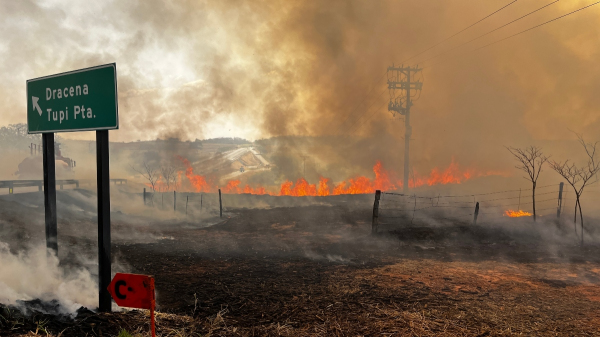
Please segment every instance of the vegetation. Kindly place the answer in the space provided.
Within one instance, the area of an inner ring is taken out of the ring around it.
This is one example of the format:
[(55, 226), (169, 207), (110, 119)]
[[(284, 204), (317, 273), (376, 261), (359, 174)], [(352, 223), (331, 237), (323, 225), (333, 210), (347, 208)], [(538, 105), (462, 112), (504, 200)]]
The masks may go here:
[(573, 188), (576, 198), (574, 216), (574, 221), (575, 231), (577, 235), (576, 227), (577, 219), (577, 211), (579, 211), (581, 226), (581, 245), (584, 239), (583, 235), (584, 227), (582, 211), (580, 202), (580, 198), (587, 184), (600, 170), (600, 163), (596, 158), (596, 149), (598, 142), (592, 143), (586, 143), (581, 134), (576, 134), (580, 144), (582, 145), (587, 156), (587, 161), (584, 165), (579, 166), (569, 161), (568, 159), (563, 162), (557, 161), (548, 162), (551, 168), (563, 177), (569, 184)]
[(532, 184), (532, 193), (533, 215), (534, 222), (536, 219), (536, 214), (535, 193), (538, 179), (543, 165), (548, 159), (548, 157), (544, 155), (540, 148), (534, 146), (530, 146), (524, 149), (509, 147), (507, 149), (515, 158), (519, 162), (516, 168), (527, 173), (527, 178)]

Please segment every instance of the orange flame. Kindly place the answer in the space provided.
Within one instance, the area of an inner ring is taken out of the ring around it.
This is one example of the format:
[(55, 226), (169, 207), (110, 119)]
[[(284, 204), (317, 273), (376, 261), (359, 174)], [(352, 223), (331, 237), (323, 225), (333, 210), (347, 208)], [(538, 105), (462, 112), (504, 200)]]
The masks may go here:
[(231, 180), (229, 181), (228, 181), (226, 186), (223, 188), (223, 192), (226, 193), (233, 193), (238, 194), (242, 193), (242, 189), (238, 186), (240, 185), (240, 180)]
[[(458, 164), (452, 159), (450, 165), (442, 171), (436, 167), (432, 169), (428, 177), (422, 177), (415, 171), (409, 182), (409, 187), (412, 188), (423, 186), (425, 185), (430, 186), (442, 184), (442, 185), (449, 184), (459, 184), (472, 178), (495, 175), (508, 176), (505, 172), (492, 171), (482, 172), (472, 169), (467, 169), (461, 172)], [(403, 185), (401, 181), (398, 183), (401, 188)]]
[(280, 195), (285, 196), (293, 195), (292, 194), (292, 190), (293, 182), (289, 181), (286, 180), (285, 182), (281, 184)]
[(326, 196), (330, 195), (330, 192), (328, 184), (329, 179), (322, 177), (320, 177), (319, 185), (317, 193), (318, 196)]
[[(318, 185), (309, 183), (305, 178), (300, 178), (295, 182), (287, 180), (280, 185), (279, 192), (273, 192), (263, 186), (253, 187), (246, 185), (242, 188), (241, 180), (229, 180), (221, 190), (225, 193), (239, 194), (244, 193), (262, 195), (301, 196), (322, 196), (348, 194), (360, 194), (373, 193), (377, 190), (388, 191), (403, 188), (403, 182), (395, 179), (394, 174), (384, 169), (380, 161), (377, 161), (373, 168), (375, 178), (371, 179), (364, 176), (359, 176), (337, 183), (330, 187), (330, 179), (320, 177)], [(481, 172), (471, 169), (461, 171), (458, 164), (453, 159), (449, 166), (443, 170), (436, 168), (432, 169), (428, 177), (422, 177), (415, 171), (409, 181), (409, 187), (414, 188), (426, 185), (431, 186), (441, 184), (459, 184), (474, 177), (478, 177), (490, 175), (506, 175), (499, 172)], [(214, 192), (219, 188), (209, 183), (205, 177), (194, 173), (189, 161), (183, 157), (178, 156), (185, 166), (185, 175), (196, 192)], [(180, 178), (183, 172), (178, 172)], [(179, 179), (178, 186), (182, 184)]]
[(522, 210), (515, 211), (513, 210), (507, 210), (506, 212), (505, 210), (505, 215), (511, 217), (516, 217), (531, 216), (534, 214), (527, 212), (526, 212)]
[(280, 195), (301, 196), (317, 196), (317, 190), (316, 185), (308, 183), (304, 178), (299, 178), (294, 187), (292, 182), (288, 181), (284, 182), (281, 186), (281, 191)]
[(196, 192), (211, 192), (211, 188), (204, 177), (200, 175), (194, 173), (190, 163), (185, 157), (177, 156), (183, 163), (186, 167), (185, 174), (188, 179)]

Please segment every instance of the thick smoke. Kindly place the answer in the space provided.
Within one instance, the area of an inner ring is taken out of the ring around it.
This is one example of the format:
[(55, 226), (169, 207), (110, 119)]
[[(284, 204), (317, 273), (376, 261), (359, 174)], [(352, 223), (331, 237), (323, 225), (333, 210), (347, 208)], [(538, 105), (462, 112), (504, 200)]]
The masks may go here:
[[(92, 6), (64, 1), (32, 1), (4, 2), (1, 9), (8, 19), (3, 22), (0, 53), (5, 61), (1, 68), (4, 78), (0, 87), (4, 98), (3, 120), (7, 123), (24, 121), (24, 106), (23, 93), (27, 78), (108, 62), (118, 62), (121, 130), (113, 133), (115, 141), (177, 136), (183, 140), (235, 133), (250, 138), (277, 136), (346, 134), (350, 137), (366, 136), (382, 143), (393, 139), (401, 150), (403, 128), (400, 122), (392, 122), (386, 107), (385, 80), (382, 76), (387, 66), (400, 62), (505, 5), (505, 1), (468, 2), (396, 1), (370, 2), (355, 1), (301, 2), (279, 1), (241, 3), (232, 1), (167, 3), (159, 1), (97, 3)], [(519, 145), (536, 140), (571, 139), (569, 128), (593, 135), (600, 128), (595, 113), (598, 83), (595, 43), (597, 32), (585, 28), (597, 21), (598, 11), (593, 8), (477, 52), (471, 50), (582, 6), (581, 2), (560, 2), (453, 52), (423, 63), (427, 59), (541, 6), (537, 3), (516, 3), (460, 35), (407, 62), (425, 64), (423, 93), (413, 110), (414, 150), (420, 154), (417, 160), (449, 162), (451, 155), (464, 162), (476, 157), (498, 166), (504, 159), (494, 154), (507, 143)], [(370, 109), (382, 106), (371, 119), (356, 120)], [(377, 148), (379, 157), (392, 156), (396, 150)]]
[[(419, 55), (411, 57), (509, 3), (505, 1), (341, 1), (313, 2), (290, 1), (242, 2), (230, 0), (214, 2), (194, 1), (173, 3), (155, 0), (136, 2), (104, 2), (91, 4), (63, 1), (34, 1), (2, 2), (0, 9), (7, 18), (1, 25), (0, 54), (5, 61), (1, 66), (0, 90), (3, 101), (2, 119), (6, 124), (25, 121), (25, 79), (110, 62), (117, 62), (121, 129), (110, 133), (113, 142), (173, 138), (192, 140), (218, 136), (239, 136), (254, 139), (277, 137), (274, 141), (260, 143), (268, 150), (275, 165), (272, 176), (254, 176), (249, 183), (277, 184), (286, 179), (294, 181), (304, 174), (300, 155), (310, 155), (305, 175), (312, 184), (322, 175), (336, 181), (359, 175), (370, 175), (377, 159), (389, 170), (402, 175), (404, 126), (401, 120), (393, 120), (387, 108), (385, 69), (393, 64), (423, 65), (424, 89), (412, 109), (411, 167), (425, 176), (434, 167), (446, 167), (453, 159), (463, 167), (500, 171), (513, 171), (513, 158), (503, 146), (540, 145), (557, 160), (585, 158), (569, 130), (580, 132), (593, 142), (600, 127), (596, 111), (598, 100), (597, 30), (587, 29), (597, 22), (600, 7), (593, 7), (481, 50), (473, 50), (588, 4), (581, 1), (559, 1), (507, 27), (444, 54), (444, 52), (550, 2), (517, 2), (460, 34)], [(558, 183), (558, 176), (547, 168), (540, 178), (540, 184)], [(509, 188), (521, 188), (525, 182), (515, 172)], [(91, 139), (92, 133), (73, 133), (64, 137)], [(121, 164), (123, 172), (140, 162)], [(480, 186), (480, 190), (495, 190), (497, 186)]]
[(58, 258), (54, 255), (47, 254), (46, 248), (40, 245), (27, 251), (21, 251), (13, 254), (6, 243), (0, 241), (0, 303), (19, 306), (19, 301), (23, 301), (39, 299), (46, 301), (57, 299), (60, 304), (59, 308), (66, 313), (73, 313), (82, 306), (90, 308), (97, 307), (97, 298), (98, 290), (96, 281), (85, 268), (68, 270), (60, 267)]

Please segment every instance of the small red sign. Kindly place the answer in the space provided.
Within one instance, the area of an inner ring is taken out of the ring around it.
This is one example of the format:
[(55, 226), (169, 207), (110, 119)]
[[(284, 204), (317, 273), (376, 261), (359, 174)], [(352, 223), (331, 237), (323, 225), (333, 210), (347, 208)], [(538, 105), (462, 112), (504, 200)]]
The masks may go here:
[(120, 306), (144, 309), (149, 309), (151, 316), (151, 331), (152, 337), (155, 337), (155, 317), (154, 313), (155, 307), (155, 302), (154, 279), (150, 276), (135, 274), (131, 274), (117, 273), (109, 285), (107, 289), (117, 304)]
[(144, 309), (153, 309), (154, 293), (154, 280), (150, 276), (135, 274), (131, 274), (117, 273), (108, 287), (108, 290), (115, 301), (119, 306)]

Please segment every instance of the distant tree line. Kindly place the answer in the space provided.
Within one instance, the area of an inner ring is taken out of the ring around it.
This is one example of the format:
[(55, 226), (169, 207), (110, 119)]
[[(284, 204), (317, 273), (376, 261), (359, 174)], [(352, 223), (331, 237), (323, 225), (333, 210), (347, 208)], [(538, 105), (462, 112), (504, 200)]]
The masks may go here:
[(19, 123), (17, 124), (11, 124), (7, 126), (0, 127), (0, 148), (6, 150), (28, 150), (31, 143), (39, 144), (43, 143), (42, 142), (41, 134), (27, 134), (27, 124), (23, 123)]
[(202, 141), (203, 143), (212, 144), (250, 144), (251, 142), (245, 139), (236, 137), (223, 137), (219, 138), (214, 138), (203, 140)]

